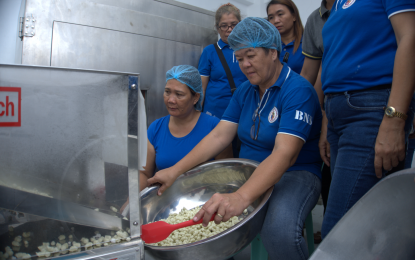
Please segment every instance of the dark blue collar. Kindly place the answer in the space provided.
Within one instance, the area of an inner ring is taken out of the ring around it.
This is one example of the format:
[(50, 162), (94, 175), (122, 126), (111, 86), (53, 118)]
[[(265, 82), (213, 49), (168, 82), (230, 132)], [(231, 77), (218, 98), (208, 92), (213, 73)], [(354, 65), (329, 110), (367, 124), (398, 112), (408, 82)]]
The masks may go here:
[(221, 50), (225, 47), (227, 46), (229, 48), (231, 47), (226, 43), (221, 40), (223, 39), (219, 39), (218, 43), (217, 41), (218, 46)]
[(288, 77), (290, 75), (291, 71), (290, 67), (284, 62), (282, 62), (283, 66), (283, 67), (279, 76), (277, 80), (273, 86), (272, 87), (276, 86), (277, 87), (282, 88), (282, 87), (284, 83)]
[[(286, 45), (282, 42), (281, 41), (282, 45), (283, 48), (287, 46), (294, 46), (295, 42), (295, 40)], [(301, 37), (300, 44), (302, 42), (302, 38)]]

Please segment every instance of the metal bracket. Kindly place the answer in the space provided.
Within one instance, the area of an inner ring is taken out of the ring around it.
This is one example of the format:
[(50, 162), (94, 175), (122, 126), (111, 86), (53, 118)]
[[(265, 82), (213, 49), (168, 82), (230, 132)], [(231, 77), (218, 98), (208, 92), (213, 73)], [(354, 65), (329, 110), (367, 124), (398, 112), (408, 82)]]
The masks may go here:
[(140, 203), (139, 180), (139, 165), (140, 165), (138, 153), (139, 144), (138, 135), (139, 135), (138, 122), (139, 91), (140, 88), (139, 83), (139, 76), (129, 76), (128, 119), (128, 173), (130, 214), (130, 222), (131, 238), (139, 238), (141, 235), (140, 216), (141, 218), (140, 211), (141, 208)]
[(141, 240), (141, 237), (138, 241), (139, 244), (138, 245), (136, 251), (136, 259), (144, 260), (145, 258), (144, 243), (145, 242)]
[(33, 14), (26, 14), (26, 17), (20, 17), (20, 25), (19, 36), (22, 40), (23, 38), (24, 37), (32, 37), (36, 34), (35, 27), (36, 20)]

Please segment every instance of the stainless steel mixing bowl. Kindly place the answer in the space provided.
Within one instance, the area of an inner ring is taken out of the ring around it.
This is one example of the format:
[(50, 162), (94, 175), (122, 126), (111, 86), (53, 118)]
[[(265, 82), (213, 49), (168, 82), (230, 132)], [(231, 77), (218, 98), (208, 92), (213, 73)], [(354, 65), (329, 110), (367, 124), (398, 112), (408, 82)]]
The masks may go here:
[[(161, 196), (157, 196), (157, 191), (158, 187), (152, 187), (141, 193), (142, 218), (143, 224), (160, 220), (160, 219), (167, 218), (170, 213), (178, 213), (183, 208), (191, 209), (197, 206), (202, 205), (211, 198), (214, 193), (232, 193), (242, 186), (255, 170), (259, 163), (254, 161), (243, 159), (227, 159), (209, 162), (201, 165), (189, 171), (176, 180), (174, 184)], [(181, 260), (196, 260), (200, 259), (205, 260), (215, 260), (226, 259), (237, 253), (248, 245), (260, 231), (264, 220), (268, 204), (267, 203), (273, 188), (271, 188), (248, 207), (248, 215), (244, 216), (243, 220), (231, 228), (223, 232), (209, 238), (193, 243), (179, 246), (165, 247), (152, 246), (146, 245), (145, 250), (156, 259)]]

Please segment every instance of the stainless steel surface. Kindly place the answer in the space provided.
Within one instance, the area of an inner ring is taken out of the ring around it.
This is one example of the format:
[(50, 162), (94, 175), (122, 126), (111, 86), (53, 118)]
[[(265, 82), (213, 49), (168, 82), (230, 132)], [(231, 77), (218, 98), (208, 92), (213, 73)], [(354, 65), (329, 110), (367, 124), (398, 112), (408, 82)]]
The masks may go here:
[[(166, 218), (172, 213), (177, 213), (183, 208), (191, 209), (197, 206), (203, 205), (215, 192), (224, 193), (230, 193), (235, 191), (246, 182), (258, 165), (259, 163), (253, 161), (242, 159), (226, 159), (206, 163), (195, 168), (189, 171), (176, 180), (174, 184), (161, 196), (157, 196), (157, 187), (152, 187), (147, 190), (142, 192), (141, 196), (142, 200), (142, 220), (144, 224)], [(249, 244), (259, 232), (262, 226), (265, 216), (267, 207), (267, 203), (272, 191), (272, 187), (258, 199), (248, 207), (249, 214), (239, 223), (224, 232), (210, 238), (186, 245), (170, 247), (160, 247), (145, 245), (146, 252), (156, 259), (182, 260), (193, 259), (215, 260), (226, 259), (237, 253)]]
[[(118, 259), (123, 260), (127, 260), (144, 259), (144, 252), (143, 243), (141, 239), (136, 239), (136, 240), (129, 242), (121, 244), (114, 245), (107, 247), (90, 250), (84, 251), (80, 253), (74, 254), (71, 255), (70, 259), (82, 260), (93, 259), (111, 260)], [(68, 256), (62, 256), (53, 259), (68, 259)]]
[[(141, 35), (185, 43), (198, 45), (202, 47), (212, 43), (207, 41), (217, 39), (217, 32), (213, 30), (213, 17), (196, 12), (192, 17), (192, 10), (176, 7), (159, 2), (146, 0), (134, 1), (121, 1), (120, 8), (117, 1), (101, 1), (106, 4), (101, 4), (97, 1), (78, 0), (66, 1), (38, 0), (27, 0), (26, 7), (26, 13), (31, 13), (37, 17), (36, 37), (25, 38), (23, 64), (49, 65), (52, 51), (51, 40), (54, 36), (53, 31), (54, 22), (62, 22), (116, 31)], [(101, 52), (101, 56), (105, 58), (106, 52), (110, 52), (117, 48), (122, 49), (126, 45), (114, 45), (110, 42), (106, 42), (97, 37), (91, 44), (101, 45), (105, 52)], [(157, 10), (165, 10), (161, 16), (153, 13)], [(136, 48), (150, 47), (138, 42)], [(105, 63), (111, 63), (111, 59), (105, 59)], [(129, 59), (140, 59), (136, 56)], [(205, 15), (209, 19), (202, 19)], [(74, 38), (81, 41), (83, 38)], [(75, 37), (70, 35), (66, 36)]]
[(341, 260), (348, 260), (352, 259), (357, 260), (383, 260), (395, 259), (404, 260), (415, 259), (415, 189), (415, 169), (413, 168), (392, 174), (381, 181), (376, 185), (353, 206), (325, 238), (311, 257), (312, 260), (330, 260), (334, 259)]
[[(16, 219), (23, 224), (16, 225), (10, 225), (10, 220), (7, 224), (15, 228), (8, 230), (7, 227), (5, 232), (0, 231), (0, 245), (1, 251), (8, 246), (12, 248), (16, 254), (18, 250), (32, 255), (33, 259), (37, 258), (35, 252), (39, 252), (38, 246), (42, 246), (43, 243), (49, 243), (54, 242), (63, 244), (76, 242), (81, 243), (81, 238), (89, 238), (97, 236), (96, 231), (102, 236), (111, 235), (111, 231), (89, 227), (81, 226), (74, 224), (47, 219), (37, 219), (27, 213), (22, 216), (22, 213), (14, 212)], [(144, 249), (141, 239), (134, 239), (129, 242), (125, 241), (118, 244), (109, 243), (109, 246), (85, 250), (85, 244), (81, 244), (81, 252), (69, 254), (63, 250), (59, 251), (64, 254), (54, 259), (112, 259), (116, 258), (121, 259), (144, 259)], [(23, 232), (29, 235), (23, 238), (22, 244), (19, 249), (11, 245), (17, 235), (22, 236)], [(4, 210), (0, 210), (0, 217), (5, 213), (9, 213)], [(62, 239), (58, 238), (62, 235), (66, 236)], [(50, 257), (54, 257), (53, 253)], [(54, 247), (51, 243), (52, 248)], [(24, 243), (24, 241), (29, 243)]]
[[(117, 231), (123, 228), (122, 218), (105, 213), (96, 211), (92, 208), (85, 207), (72, 202), (68, 202), (26, 192), (6, 187), (0, 185), (0, 208), (8, 209), (14, 211), (27, 213), (33, 215), (76, 224)], [(129, 226), (125, 222), (123, 226)]]
[(36, 23), (36, 19), (33, 14), (31, 14), (27, 13), (25, 17), (23, 17), (22, 26), (23, 24), (22, 33), (21, 37), (25, 36), (26, 37), (31, 37), (35, 36), (36, 31), (35, 27)]
[[(167, 112), (163, 100), (163, 95), (165, 83), (165, 74), (172, 66), (182, 64), (189, 64), (197, 66), (197, 62), (201, 53), (201, 46), (142, 35), (121, 32), (117, 31), (65, 23), (55, 22), (53, 30), (54, 34), (52, 45), (52, 54), (51, 65), (61, 67), (92, 68), (102, 70), (135, 71), (139, 71), (141, 76), (141, 89), (148, 90), (146, 97), (148, 121), (150, 123), (160, 117), (165, 116)], [(96, 39), (101, 39), (98, 43)]]
[(180, 2), (173, 0), (140, 0), (136, 1), (122, 0), (117, 1), (105, 0), (97, 0), (98, 3), (111, 5), (125, 8), (148, 13), (159, 16), (166, 17), (172, 19), (184, 21), (190, 23), (196, 24), (208, 28), (212, 28), (214, 23), (210, 24), (207, 22), (211, 22), (211, 17), (215, 15), (214, 12), (191, 5)]
[[(137, 148), (129, 150), (127, 145), (128, 115), (129, 87), (129, 73), (105, 72), (18, 65), (0, 65), (0, 86), (21, 87), (21, 127), (0, 127), (0, 185), (31, 193), (102, 210), (110, 210), (110, 206), (120, 207), (128, 196), (128, 172), (135, 169), (129, 169), (128, 157), (137, 159)], [(49, 205), (42, 205), (45, 209)], [(137, 174), (137, 165), (134, 172)]]
[(176, 65), (187, 64), (197, 66), (203, 48), (217, 40), (217, 32), (213, 30), (214, 20), (213, 13), (205, 10), (169, 0), (159, 1), (141, 0), (135, 1), (123, 0), (119, 1), (107, 0), (97, 0), (93, 2), (86, 0), (58, 1), (46, 0), (27, 0), (26, 7), (26, 13), (33, 13), (36, 17), (36, 37), (25, 37), (23, 43), (22, 60), (23, 64), (117, 71), (129, 71), (141, 74), (141, 89), (146, 90), (147, 118), (148, 124), (161, 117), (167, 115), (162, 96), (165, 84), (165, 74), (167, 70)]

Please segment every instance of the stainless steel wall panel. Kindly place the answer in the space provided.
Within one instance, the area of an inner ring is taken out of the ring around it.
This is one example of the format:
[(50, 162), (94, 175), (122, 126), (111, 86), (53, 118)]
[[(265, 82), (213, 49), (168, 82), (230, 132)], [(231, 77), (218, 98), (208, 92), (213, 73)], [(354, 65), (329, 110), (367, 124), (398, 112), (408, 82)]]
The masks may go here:
[[(45, 44), (50, 42), (52, 38), (52, 26), (54, 21), (60, 21), (77, 24), (143, 35), (197, 45), (203, 47), (213, 42), (217, 39), (217, 33), (212, 29), (189, 23), (124, 8), (96, 3), (94, 2), (78, 0), (68, 1), (59, 1), (29, 0), (26, 5), (26, 13), (32, 13), (37, 19), (36, 37), (26, 37), (23, 46), (23, 55), (22, 64), (42, 65), (46, 66), (50, 65), (51, 44)], [(180, 17), (189, 17), (184, 14)], [(195, 13), (199, 16), (205, 14)], [(117, 46), (121, 48), (124, 46)]]
[(215, 13), (207, 10), (186, 4), (172, 0), (137, 0), (139, 1), (121, 0), (116, 1), (110, 0), (94, 0), (94, 2), (107, 5), (120, 7), (137, 11), (150, 14), (194, 24), (210, 29), (212, 29), (214, 25), (213, 16), (214, 18)]
[(67, 23), (55, 22), (53, 29), (52, 54), (51, 65), (59, 67), (93, 68), (98, 70), (139, 71), (141, 76), (141, 89), (148, 90), (147, 99), (147, 105), (148, 123), (152, 122), (156, 119), (167, 114), (163, 101), (163, 94), (165, 83), (165, 73), (173, 66), (183, 64), (189, 64), (197, 67), (197, 63), (201, 52), (201, 46), (153, 37), (93, 27)]
[(199, 58), (204, 47), (217, 41), (217, 33), (213, 28), (214, 20), (213, 13), (202, 9), (168, 0), (157, 1), (145, 0), (132, 1), (126, 0), (115, 1), (111, 0), (97, 0), (93, 2), (86, 0), (56, 1), (50, 0), (27, 0), (26, 7), (26, 14), (34, 14), (36, 21), (36, 35), (32, 37), (25, 37), (23, 43), (22, 64), (118, 71), (129, 71), (141, 74), (141, 89), (149, 90), (146, 96), (147, 116), (148, 124), (167, 114), (162, 98), (165, 82), (165, 72), (175, 65), (188, 64), (197, 67)]

